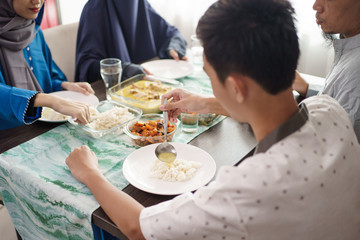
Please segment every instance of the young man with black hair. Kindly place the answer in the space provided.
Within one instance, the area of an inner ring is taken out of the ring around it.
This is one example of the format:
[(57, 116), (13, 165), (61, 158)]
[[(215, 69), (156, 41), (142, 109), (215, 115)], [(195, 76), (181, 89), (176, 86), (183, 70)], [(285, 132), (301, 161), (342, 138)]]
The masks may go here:
[[(197, 33), (204, 46), (204, 69), (210, 78), (215, 98), (205, 98), (179, 90), (164, 95), (175, 99), (170, 103), (162, 106), (162, 110), (168, 110), (172, 121), (182, 111), (187, 110), (227, 114), (238, 121), (250, 124), (259, 143), (254, 156), (248, 158), (238, 166), (226, 166), (219, 169), (216, 180), (192, 193), (183, 194), (169, 201), (146, 208), (108, 182), (99, 170), (96, 155), (84, 146), (75, 150), (65, 159), (74, 177), (88, 186), (104, 210), (120, 229), (131, 239), (271, 239), (277, 240), (300, 239), (337, 239), (347, 240), (360, 239), (360, 205), (360, 163), (358, 159), (360, 148), (348, 117), (346, 113), (335, 100), (327, 96), (311, 97), (298, 106), (292, 94), (292, 86), (298, 59), (299, 49), (294, 20), (294, 11), (288, 1), (280, 0), (220, 0), (209, 8), (198, 24)], [(202, 110), (195, 109), (198, 104)]]

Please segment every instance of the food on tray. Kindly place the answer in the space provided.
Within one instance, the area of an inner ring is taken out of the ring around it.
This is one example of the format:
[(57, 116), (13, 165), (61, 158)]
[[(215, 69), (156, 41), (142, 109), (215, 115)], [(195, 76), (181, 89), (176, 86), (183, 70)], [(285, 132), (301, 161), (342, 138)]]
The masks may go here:
[(172, 87), (161, 83), (160, 81), (155, 81), (141, 80), (130, 85), (118, 91), (117, 90), (117, 94), (128, 98), (144, 101), (153, 100), (159, 100), (161, 96), (162, 95), (167, 92), (173, 89)]
[(177, 181), (185, 181), (192, 178), (195, 174), (197, 171), (202, 165), (201, 163), (193, 161), (188, 161), (180, 159), (174, 159), (176, 160), (172, 163), (171, 167), (167, 164), (156, 159), (152, 165), (150, 171), (150, 176), (156, 178), (166, 181), (174, 182)]
[[(130, 130), (132, 134), (137, 135), (135, 136), (139, 136), (143, 137), (138, 139), (134, 138), (133, 139), (136, 144), (140, 146), (144, 146), (150, 144), (162, 142), (164, 141), (164, 127), (162, 119), (157, 119), (159, 120), (150, 120), (143, 123), (138, 121), (134, 124)], [(173, 130), (174, 132), (176, 128), (177, 127), (173, 124), (168, 123), (167, 132), (168, 133), (167, 138), (168, 141), (172, 141), (171, 140), (173, 136)]]
[(128, 108), (123, 108), (115, 106), (111, 109), (101, 113), (98, 112), (95, 108), (91, 107), (90, 108), (91, 117), (90, 122), (86, 125), (89, 127), (95, 130), (100, 131), (108, 130), (125, 122), (129, 120), (134, 118), (134, 115), (128, 111)]
[(140, 108), (142, 109), (144, 113), (149, 113), (160, 112), (159, 107), (161, 103), (161, 96), (166, 93), (174, 89), (174, 87), (163, 83), (159, 81), (141, 80), (129, 85), (116, 91), (115, 94), (112, 94), (112, 98), (115, 100), (119, 100)]
[(199, 121), (198, 119), (199, 125), (203, 125), (207, 126), (211, 125), (214, 121), (219, 115), (212, 113), (209, 113), (205, 114), (200, 114), (199, 117)]

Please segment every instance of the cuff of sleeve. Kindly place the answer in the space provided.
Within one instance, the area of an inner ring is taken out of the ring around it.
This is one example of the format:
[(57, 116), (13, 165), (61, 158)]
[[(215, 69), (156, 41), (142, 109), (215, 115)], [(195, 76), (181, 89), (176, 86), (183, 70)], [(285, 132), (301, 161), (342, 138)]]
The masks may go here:
[(309, 85), (308, 90), (306, 94), (306, 98), (313, 96), (318, 95), (320, 90), (323, 87), (321, 86), (309, 83)]
[(61, 85), (63, 81), (59, 80), (53, 80), (53, 91), (59, 91), (63, 90), (61, 86)]
[(143, 67), (139, 65), (125, 62), (126, 63), (122, 63), (122, 66), (123, 70), (121, 79), (124, 80), (125, 80), (133, 76), (140, 74), (146, 74)]
[(162, 46), (159, 52), (159, 57), (162, 58), (171, 58), (170, 54), (169, 56), (169, 51), (172, 50), (174, 50), (178, 52), (179, 56), (180, 59), (186, 55), (186, 48), (187, 44), (185, 39), (184, 38), (181, 34), (176, 34)]
[(38, 93), (36, 93), (30, 98), (29, 102), (25, 115), (25, 119), (29, 119), (29, 121), (37, 119), (41, 114), (41, 108), (39, 107), (34, 107), (34, 104), (35, 98)]
[(24, 123), (25, 124), (30, 124), (40, 117), (42, 108), (37, 108), (34, 116), (27, 116), (26, 114), (29, 107), (30, 101), (30, 99), (38, 93), (39, 92), (22, 89), (16, 88), (12, 88), (11, 100), (10, 100), (13, 106), (18, 106), (20, 107), (13, 108), (14, 113), (18, 120)]

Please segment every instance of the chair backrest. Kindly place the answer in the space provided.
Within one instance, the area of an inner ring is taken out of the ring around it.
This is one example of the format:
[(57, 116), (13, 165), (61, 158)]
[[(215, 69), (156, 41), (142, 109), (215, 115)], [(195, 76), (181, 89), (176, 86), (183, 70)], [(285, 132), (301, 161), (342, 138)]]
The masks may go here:
[(73, 23), (71, 24), (61, 25), (44, 30), (44, 36), (52, 54), (52, 56), (55, 62), (64, 73), (69, 81), (74, 81), (75, 69), (76, 40), (77, 39), (78, 23)]

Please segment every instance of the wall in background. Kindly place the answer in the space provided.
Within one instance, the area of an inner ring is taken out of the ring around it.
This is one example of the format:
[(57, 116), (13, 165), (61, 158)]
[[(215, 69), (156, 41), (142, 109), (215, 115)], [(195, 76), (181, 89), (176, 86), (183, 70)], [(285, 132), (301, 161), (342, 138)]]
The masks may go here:
[[(327, 46), (321, 35), (321, 29), (316, 25), (315, 18), (315, 11), (311, 8), (315, 0), (290, 0), (296, 11), (298, 20), (297, 24), (300, 41), (301, 54), (299, 62), (298, 70), (305, 73), (322, 77), (326, 76), (330, 69), (333, 58), (333, 52), (332, 47)], [(170, 23), (178, 27), (189, 42), (190, 36), (195, 33), (195, 29), (198, 21), (201, 16), (210, 5), (217, 0), (148, 0), (155, 9)], [(61, 17), (59, 22), (66, 24), (79, 21), (82, 9), (87, 0), (57, 0)]]
[(59, 9), (60, 20), (61, 24), (67, 24), (77, 22), (80, 20), (80, 17), (83, 7), (87, 1), (88, 0), (57, 0), (57, 4)]
[(331, 66), (334, 56), (334, 52), (332, 46), (325, 42), (325, 41), (321, 34), (321, 28), (316, 24), (315, 17), (315, 11), (311, 8), (316, 0), (290, 0), (294, 7), (297, 14), (297, 21), (298, 35), (300, 40), (300, 44), (301, 54), (299, 61), (298, 70), (305, 73), (314, 75), (322, 77), (325, 77), (330, 70)]

